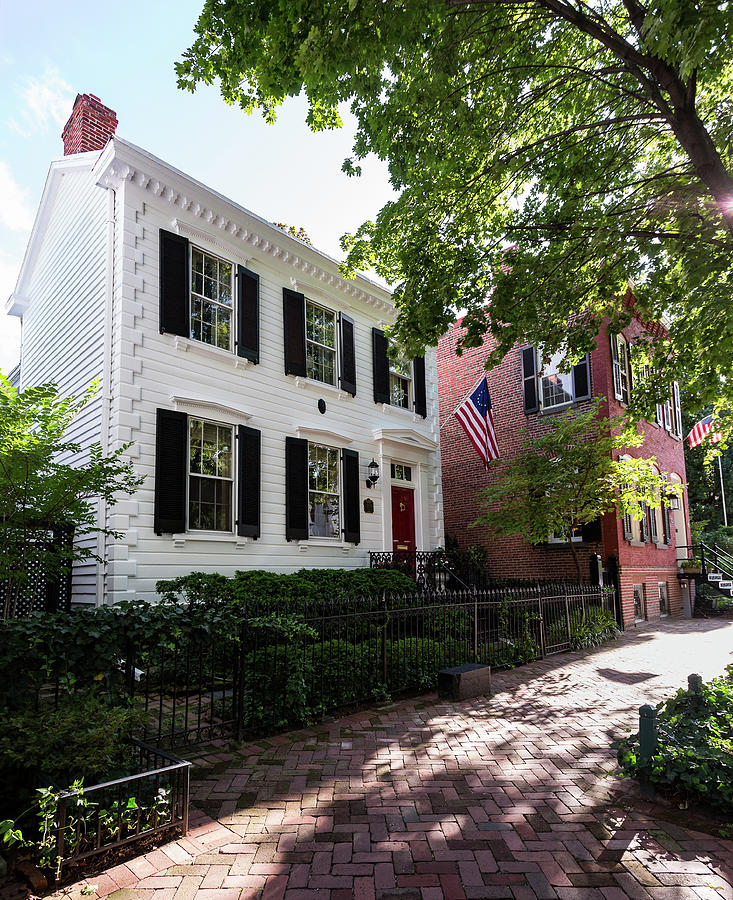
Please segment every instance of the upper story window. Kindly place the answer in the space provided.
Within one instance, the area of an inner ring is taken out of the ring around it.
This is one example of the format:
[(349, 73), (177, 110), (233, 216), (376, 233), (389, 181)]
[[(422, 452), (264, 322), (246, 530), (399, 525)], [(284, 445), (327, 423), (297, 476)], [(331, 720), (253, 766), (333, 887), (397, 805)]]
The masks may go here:
[(339, 449), (308, 443), (308, 494), (309, 516), (309, 536), (339, 539), (341, 535), (339, 460)]
[(233, 431), (232, 427), (189, 417), (188, 529), (227, 532), (232, 532), (233, 488)]
[[(546, 409), (565, 405), (573, 402), (573, 371), (563, 372), (560, 369), (565, 357), (563, 353), (559, 352), (554, 354), (547, 365), (541, 369), (540, 382), (540, 395), (542, 408)], [(542, 359), (538, 357), (538, 367), (541, 366)]]
[(529, 345), (521, 350), (524, 412), (533, 413), (541, 409), (547, 411), (564, 407), (574, 402), (590, 398), (591, 394), (589, 355), (586, 355), (566, 372), (562, 371), (565, 355), (561, 352), (555, 353), (543, 367), (543, 354), (541, 350)]
[(409, 409), (411, 401), (412, 366), (410, 361), (398, 354), (389, 358), (389, 383), (390, 404), (405, 409)]
[(334, 385), (336, 380), (336, 317), (335, 313), (306, 299), (305, 307), (306, 325), (306, 371), (307, 377), (327, 384)]
[(614, 389), (614, 397), (625, 404), (629, 402), (631, 390), (631, 373), (629, 343), (623, 334), (610, 336)]
[(192, 246), (191, 251), (191, 299), (190, 312), (191, 316), (190, 331), (191, 338), (226, 350), (232, 350), (233, 296), (233, 267), (231, 263)]

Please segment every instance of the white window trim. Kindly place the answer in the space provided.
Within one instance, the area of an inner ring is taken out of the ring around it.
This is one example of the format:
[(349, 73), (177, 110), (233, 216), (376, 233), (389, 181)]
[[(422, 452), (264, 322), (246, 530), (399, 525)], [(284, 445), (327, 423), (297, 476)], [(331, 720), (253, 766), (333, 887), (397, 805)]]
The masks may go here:
[[(202, 418), (198, 415), (188, 415), (187, 420), (187, 450), (186, 473), (186, 499), (185, 504), (186, 530), (185, 535), (187, 539), (194, 535), (202, 535), (202, 539), (216, 540), (221, 538), (239, 540), (235, 533), (237, 514), (237, 486), (236, 449), (236, 432), (235, 427), (232, 423), (219, 421), (207, 418)], [(206, 476), (190, 472), (190, 424), (192, 419), (230, 429), (232, 437), (231, 442), (231, 461), (232, 475), (230, 480), (216, 476)], [(191, 527), (189, 519), (190, 480), (193, 473), (193, 477), (210, 478), (217, 480), (230, 481), (232, 486), (231, 509), (231, 528), (227, 530), (197, 529)]]
[[(343, 486), (342, 463), (342, 447), (324, 443), (318, 440), (309, 439), (308, 444), (308, 537), (303, 543), (318, 544), (322, 546), (345, 545), (343, 537)], [(331, 537), (324, 535), (310, 535), (310, 496), (312, 492), (310, 486), (310, 453), (311, 447), (318, 447), (336, 452), (337, 458), (338, 487), (337, 491), (313, 491), (313, 493), (320, 493), (338, 497), (338, 521), (337, 536)]]
[[(568, 545), (568, 541), (563, 537), (559, 537), (552, 533), (548, 536), (547, 543), (549, 544), (564, 545)], [(571, 538), (572, 543), (582, 543), (583, 541), (582, 533), (577, 535), (573, 535)]]
[[(623, 333), (611, 334), (611, 355), (614, 398), (625, 407), (631, 399), (631, 362), (629, 341)], [(625, 364), (623, 366), (620, 358), (621, 354), (620, 347), (623, 343), (624, 350)]]
[[(571, 399), (562, 403), (554, 404), (550, 406), (545, 406), (543, 402), (544, 396), (542, 382), (545, 375), (542, 364), (542, 354), (540, 348), (535, 348), (536, 383), (536, 387), (538, 406), (540, 414), (545, 414), (550, 415), (554, 413), (568, 409), (577, 402), (575, 395), (575, 387), (574, 366), (571, 366), (568, 373), (559, 373), (564, 375), (567, 374), (570, 380), (570, 385)], [(583, 358), (587, 365), (588, 377), (590, 380), (590, 354), (586, 354)]]
[[(228, 349), (190, 336), (189, 340), (193, 343), (219, 350), (228, 355), (236, 354), (235, 340), (236, 332), (236, 318), (237, 310), (236, 293), (237, 289), (236, 278), (237, 264), (230, 258), (226, 258), (217, 253), (213, 253), (205, 249), (196, 243), (189, 242), (188, 252), (189, 282), (189, 332), (192, 328), (193, 318), (193, 300), (194, 294), (203, 302), (210, 303), (219, 308), (227, 309), (231, 312), (230, 321), (230, 343)], [(230, 287), (231, 295), (231, 305), (228, 307), (224, 304), (205, 297), (201, 294), (195, 293), (193, 289), (193, 253), (195, 249), (205, 255), (227, 264), (231, 267)]]
[[(392, 357), (388, 354), (389, 393), (390, 399), (389, 406), (395, 409), (410, 412), (414, 412), (414, 379), (413, 360), (406, 360), (409, 369), (409, 374), (405, 375), (394, 368)], [(407, 382), (407, 405), (396, 404), (391, 402), (392, 394), (392, 377), (401, 379)], [(396, 347), (394, 342), (390, 342), (389, 349)]]
[[(342, 392), (338, 386), (341, 350), (339, 341), (338, 312), (327, 306), (304, 295), (305, 340), (306, 372), (308, 364), (308, 345), (311, 344), (334, 353), (334, 383), (328, 382), (306, 375), (305, 380), (308, 384), (321, 386)], [(315, 341), (309, 340), (307, 333), (307, 308), (308, 304), (333, 315), (334, 319), (334, 344), (333, 348)]]

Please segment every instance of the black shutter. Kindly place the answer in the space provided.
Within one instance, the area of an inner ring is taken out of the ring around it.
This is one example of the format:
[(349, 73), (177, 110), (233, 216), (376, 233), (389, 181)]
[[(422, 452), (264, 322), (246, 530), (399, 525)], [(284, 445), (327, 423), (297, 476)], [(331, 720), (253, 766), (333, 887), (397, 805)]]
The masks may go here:
[(581, 528), (582, 540), (584, 542), (599, 542), (601, 539), (601, 520), (599, 518), (590, 522), (584, 523)]
[(425, 418), (427, 417), (426, 390), (425, 371), (425, 361), (423, 356), (413, 358), (414, 409), (415, 413)]
[(354, 337), (354, 320), (339, 312), (339, 333), (340, 357), (339, 380), (341, 389), (355, 396), (356, 392), (356, 363)]
[(649, 538), (649, 529), (648, 508), (646, 503), (641, 503), (642, 517), (640, 521), (640, 537), (642, 542), (648, 542)]
[(260, 535), (261, 431), (240, 424), (237, 429), (238, 491), (237, 535), (258, 539)]
[(536, 357), (535, 348), (531, 346), (522, 349), (522, 373), (524, 389), (524, 413), (530, 413), (537, 412), (539, 408), (537, 384)]
[(390, 403), (389, 380), (388, 341), (384, 333), (380, 329), (372, 328), (373, 342), (373, 370), (374, 392), (374, 401), (378, 403)]
[(589, 357), (587, 354), (578, 364), (573, 367), (573, 378), (574, 400), (577, 401), (590, 398), (591, 394)]
[(359, 473), (359, 455), (356, 451), (344, 449), (342, 455), (343, 489), (342, 495), (343, 499), (343, 536), (345, 541), (357, 544), (360, 542), (360, 496)]
[(286, 437), (286, 540), (304, 540), (308, 538), (308, 442), (304, 439)]
[(649, 507), (649, 516), (650, 536), (652, 542), (656, 542), (658, 539), (656, 511), (653, 507)]
[(306, 376), (305, 310), (305, 302), (304, 295), (283, 287), (284, 333), (285, 373), (300, 376)]
[(189, 251), (189, 242), (185, 237), (160, 229), (159, 236), (159, 329), (161, 333), (170, 333), (190, 338), (190, 324)]
[(237, 354), (241, 357), (245, 358), (256, 364), (259, 360), (259, 276), (239, 264), (237, 270)]
[(187, 435), (188, 422), (186, 414), (166, 409), (158, 408), (156, 420), (156, 450), (154, 516), (154, 530), (156, 534), (184, 532), (186, 527), (186, 489), (188, 444)]
[(663, 512), (664, 543), (668, 545), (672, 543), (672, 527), (670, 513), (670, 507), (665, 503), (662, 508)]

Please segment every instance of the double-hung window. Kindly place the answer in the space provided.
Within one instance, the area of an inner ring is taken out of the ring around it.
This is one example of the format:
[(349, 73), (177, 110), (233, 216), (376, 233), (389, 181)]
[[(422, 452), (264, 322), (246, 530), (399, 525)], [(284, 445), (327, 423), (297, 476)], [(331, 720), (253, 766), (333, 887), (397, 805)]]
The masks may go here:
[(411, 400), (412, 366), (410, 361), (398, 354), (389, 357), (389, 376), (390, 404), (405, 409), (409, 409)]
[(232, 350), (233, 296), (233, 267), (231, 263), (191, 246), (191, 275), (190, 334), (191, 338), (226, 350)]
[[(573, 376), (572, 371), (564, 372), (560, 370), (565, 357), (561, 351), (553, 355), (547, 365), (541, 370), (540, 381), (540, 389), (541, 405), (544, 410), (566, 405), (573, 402)], [(538, 359), (538, 363), (540, 366), (542, 361)]]
[(335, 313), (306, 299), (305, 307), (306, 327), (306, 373), (309, 378), (331, 385), (336, 385), (336, 317)]
[(614, 397), (625, 404), (629, 403), (631, 388), (631, 378), (630, 357), (628, 341), (623, 334), (610, 335), (614, 390)]
[(313, 443), (308, 443), (308, 497), (309, 519), (309, 536), (340, 539), (341, 535), (340, 483), (339, 471), (340, 453), (337, 449)]
[(233, 495), (233, 427), (189, 417), (188, 514), (188, 528), (193, 530), (232, 532)]

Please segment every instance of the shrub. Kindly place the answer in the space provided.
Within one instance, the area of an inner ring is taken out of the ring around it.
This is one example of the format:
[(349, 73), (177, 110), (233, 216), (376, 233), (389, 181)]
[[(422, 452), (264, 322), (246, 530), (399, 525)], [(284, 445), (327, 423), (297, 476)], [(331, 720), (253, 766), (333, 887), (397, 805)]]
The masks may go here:
[(702, 685), (701, 692), (681, 690), (657, 706), (658, 716), (659, 746), (656, 754), (648, 759), (640, 758), (638, 732), (611, 745), (617, 752), (621, 774), (644, 779), (652, 783), (665, 786), (684, 799), (697, 799), (733, 811), (733, 666), (728, 666), (724, 675)]
[[(612, 613), (602, 607), (590, 606), (583, 610), (573, 609), (570, 613), (570, 645), (572, 649), (582, 649), (598, 646), (618, 636), (621, 632)], [(566, 620), (563, 618), (552, 624), (547, 630), (546, 639), (547, 644), (554, 645), (560, 644), (566, 641), (568, 633)]]
[(129, 760), (129, 746), (126, 740), (142, 722), (143, 711), (131, 706), (112, 706), (97, 692), (92, 689), (73, 695), (62, 696), (57, 707), (42, 706), (37, 710), (28, 710), (0, 716), (0, 769), (23, 769), (35, 771), (57, 784), (67, 784), (82, 775), (88, 785), (99, 778), (114, 778), (127, 771)]
[(336, 569), (305, 569), (289, 574), (280, 574), (263, 570), (238, 571), (232, 579), (216, 574), (194, 573), (174, 579), (159, 581), (156, 587), (166, 602), (181, 601), (192, 607), (204, 605), (218, 608), (246, 603), (249, 614), (259, 614), (287, 607), (291, 611), (310, 605), (342, 600), (353, 597), (376, 596), (384, 594), (415, 594), (417, 589), (415, 582), (408, 576), (396, 570), (361, 568), (352, 570)]

